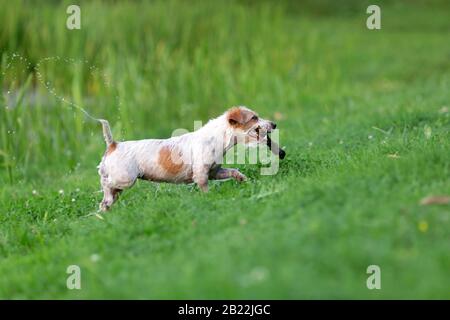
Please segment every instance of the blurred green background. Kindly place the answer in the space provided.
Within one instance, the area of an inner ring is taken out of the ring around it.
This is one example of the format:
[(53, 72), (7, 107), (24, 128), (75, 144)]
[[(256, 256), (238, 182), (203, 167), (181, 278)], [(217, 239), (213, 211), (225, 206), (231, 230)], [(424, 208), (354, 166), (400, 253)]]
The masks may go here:
[[(381, 8), (382, 30), (371, 31), (366, 28), (367, 8), (370, 1), (81, 1), (81, 30), (66, 29), (68, 1), (0, 1), (0, 55), (1, 59), (0, 138), (0, 297), (8, 298), (449, 298), (449, 205), (421, 206), (420, 200), (429, 195), (449, 195), (450, 2), (446, 1), (376, 1)], [(234, 105), (246, 105), (278, 123), (281, 140), (288, 154), (275, 177), (261, 177), (257, 166), (239, 166), (251, 180), (242, 186), (233, 182), (213, 183), (210, 194), (204, 195), (191, 186), (140, 183), (124, 195), (115, 208), (102, 219), (91, 216), (101, 198), (96, 168), (105, 149), (99, 126), (60, 99), (82, 106), (96, 117), (109, 119), (116, 140), (170, 136), (175, 128), (193, 129), (193, 121), (213, 118)], [(65, 267), (77, 263), (83, 270), (83, 290), (70, 292), (65, 286)], [(382, 290), (367, 290), (365, 269), (372, 263), (382, 268)], [(38, 72), (46, 86), (53, 88), (59, 100), (39, 81)]]

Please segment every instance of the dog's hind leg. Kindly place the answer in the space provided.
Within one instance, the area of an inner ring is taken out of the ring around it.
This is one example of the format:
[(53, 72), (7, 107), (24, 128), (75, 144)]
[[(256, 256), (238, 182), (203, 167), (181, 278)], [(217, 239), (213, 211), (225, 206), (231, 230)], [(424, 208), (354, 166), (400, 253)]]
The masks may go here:
[(107, 211), (118, 198), (119, 195), (122, 190), (122, 189), (115, 187), (111, 186), (106, 176), (101, 176), (101, 182), (103, 193), (103, 198), (98, 208), (102, 211)]
[(119, 194), (122, 190), (108, 187), (104, 186), (103, 189), (104, 196), (100, 204), (100, 210), (103, 211), (107, 211), (117, 199)]
[(107, 211), (113, 204), (117, 200), (119, 195), (121, 191), (129, 188), (133, 186), (138, 176), (139, 172), (135, 167), (131, 166), (126, 167), (121, 165), (115, 165), (110, 163), (106, 163), (103, 161), (99, 167), (100, 180), (102, 188), (104, 194), (103, 199), (100, 204), (100, 211)]

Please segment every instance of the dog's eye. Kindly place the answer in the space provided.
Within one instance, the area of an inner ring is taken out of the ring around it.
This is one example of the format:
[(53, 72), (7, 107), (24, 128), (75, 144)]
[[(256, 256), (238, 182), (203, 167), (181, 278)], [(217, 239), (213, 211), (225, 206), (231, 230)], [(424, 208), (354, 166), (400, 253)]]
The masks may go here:
[(256, 120), (254, 121), (258, 120), (258, 116), (254, 115), (251, 120)]

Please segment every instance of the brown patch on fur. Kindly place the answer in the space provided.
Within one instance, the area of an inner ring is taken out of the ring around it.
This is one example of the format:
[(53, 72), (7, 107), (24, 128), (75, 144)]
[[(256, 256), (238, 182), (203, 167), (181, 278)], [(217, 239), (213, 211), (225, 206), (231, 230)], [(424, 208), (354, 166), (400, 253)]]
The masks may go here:
[(256, 114), (254, 112), (244, 109), (237, 107), (232, 107), (228, 112), (228, 123), (235, 128), (240, 128), (238, 129), (246, 130), (253, 126), (257, 121), (252, 119)]
[(109, 155), (115, 151), (117, 147), (117, 143), (115, 141), (113, 142), (108, 146), (106, 151), (106, 155)]
[(169, 147), (165, 146), (160, 149), (159, 154), (158, 162), (164, 170), (173, 175), (179, 174), (182, 169), (184, 164), (181, 158), (182, 154), (175, 149), (170, 149)]

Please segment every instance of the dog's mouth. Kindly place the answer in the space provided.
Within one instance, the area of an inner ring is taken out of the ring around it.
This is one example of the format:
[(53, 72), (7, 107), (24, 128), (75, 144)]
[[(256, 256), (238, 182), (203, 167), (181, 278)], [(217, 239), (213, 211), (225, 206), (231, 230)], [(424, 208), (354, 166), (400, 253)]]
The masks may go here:
[(273, 154), (278, 156), (280, 159), (284, 159), (286, 154), (286, 152), (282, 149), (280, 147), (276, 142), (272, 141), (269, 134), (273, 131), (271, 130), (261, 130), (259, 127), (255, 129), (255, 131), (257, 135), (257, 140), (261, 142), (265, 140), (269, 149), (271, 150)]
[(267, 140), (266, 138), (268, 148), (272, 151), (273, 154), (278, 156), (280, 159), (284, 159), (286, 154), (286, 152), (282, 149), (280, 147), (276, 142), (272, 141), (268, 133), (267, 136)]

